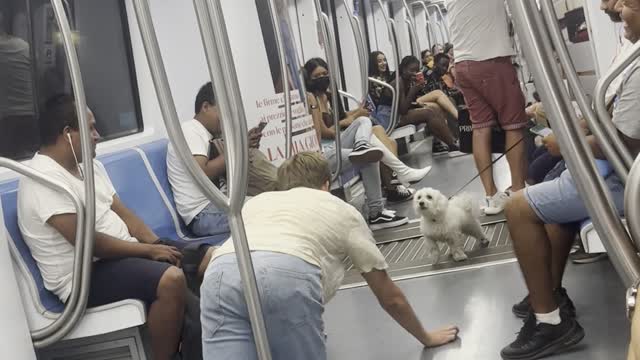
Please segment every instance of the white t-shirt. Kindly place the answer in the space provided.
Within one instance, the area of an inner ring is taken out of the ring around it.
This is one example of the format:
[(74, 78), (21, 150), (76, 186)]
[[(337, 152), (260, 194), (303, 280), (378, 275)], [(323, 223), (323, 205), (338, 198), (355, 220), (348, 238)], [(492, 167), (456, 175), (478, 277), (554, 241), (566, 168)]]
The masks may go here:
[[(186, 224), (190, 224), (192, 221), (210, 202), (193, 181), (188, 171), (178, 156), (171, 144), (169, 143), (167, 157), (167, 168), (169, 181), (171, 185), (178, 213), (180, 214)], [(182, 123), (181, 127), (192, 155), (200, 155), (208, 158), (209, 154), (210, 140), (214, 137), (196, 118)]]
[[(343, 261), (347, 255), (352, 260), (354, 267), (362, 273), (367, 273), (375, 269), (382, 270), (388, 267), (384, 257), (375, 244), (372, 234), (362, 216), (354, 207), (325, 191), (302, 187), (280, 192), (268, 192), (258, 195), (247, 202), (242, 211), (250, 251), (269, 251), (287, 254), (298, 257), (321, 269), (324, 298), (325, 304), (334, 296), (343, 279), (345, 270)], [(229, 239), (215, 253), (214, 258), (234, 252), (233, 242)]]
[[(616, 55), (613, 60), (611, 67), (615, 67), (619, 64), (621, 60), (625, 58), (628, 53), (632, 50), (633, 45), (630, 41), (625, 38), (624, 34), (624, 30), (622, 27), (619, 36), (619, 40), (617, 48)], [(615, 96), (622, 84), (623, 79), (623, 75), (619, 74), (611, 83), (606, 92), (605, 97), (605, 103), (608, 105)]]
[[(18, 223), (23, 237), (39, 267), (46, 288), (56, 294), (63, 302), (67, 300), (71, 290), (72, 270), (74, 259), (74, 247), (54, 228), (46, 222), (53, 216), (64, 214), (75, 214), (76, 210), (71, 199), (62, 193), (47, 187), (29, 178), (21, 178), (18, 190)], [(111, 208), (116, 192), (103, 166), (98, 161), (94, 161), (96, 204), (96, 231), (126, 241), (138, 241), (130, 235), (126, 224)], [(28, 165), (41, 172), (65, 184), (84, 202), (84, 183), (51, 158), (37, 153)]]
[(468, 61), (481, 61), (495, 58), (515, 55), (509, 33), (508, 21), (504, 4), (504, 0), (446, 0), (451, 41), (454, 47), (455, 62)]

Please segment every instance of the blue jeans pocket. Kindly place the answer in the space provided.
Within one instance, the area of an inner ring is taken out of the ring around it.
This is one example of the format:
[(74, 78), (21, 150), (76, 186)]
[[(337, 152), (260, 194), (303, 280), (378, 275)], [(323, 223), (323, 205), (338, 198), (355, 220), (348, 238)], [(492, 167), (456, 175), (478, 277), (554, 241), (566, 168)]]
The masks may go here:
[(281, 330), (299, 327), (307, 323), (309, 315), (309, 307), (311, 300), (311, 286), (308, 276), (294, 271), (273, 267), (264, 270), (261, 278), (264, 290), (265, 305), (268, 318), (276, 320), (278, 324), (282, 326)]

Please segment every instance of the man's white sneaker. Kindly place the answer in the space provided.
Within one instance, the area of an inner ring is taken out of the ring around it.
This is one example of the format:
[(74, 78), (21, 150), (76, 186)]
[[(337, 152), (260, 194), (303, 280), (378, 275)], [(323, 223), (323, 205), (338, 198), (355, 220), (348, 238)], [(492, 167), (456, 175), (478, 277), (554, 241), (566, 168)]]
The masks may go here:
[(509, 198), (509, 195), (503, 192), (497, 192), (494, 196), (490, 197), (486, 197), (487, 206), (485, 206), (483, 210), (486, 215), (496, 215), (503, 212), (506, 203)]

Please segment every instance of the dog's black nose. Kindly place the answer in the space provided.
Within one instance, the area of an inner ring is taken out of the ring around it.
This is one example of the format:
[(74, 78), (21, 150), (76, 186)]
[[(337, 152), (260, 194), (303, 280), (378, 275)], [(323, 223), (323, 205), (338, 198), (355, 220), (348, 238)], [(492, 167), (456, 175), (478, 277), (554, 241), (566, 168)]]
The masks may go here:
[(423, 207), (425, 203), (423, 202), (419, 202), (419, 204), (422, 208)]

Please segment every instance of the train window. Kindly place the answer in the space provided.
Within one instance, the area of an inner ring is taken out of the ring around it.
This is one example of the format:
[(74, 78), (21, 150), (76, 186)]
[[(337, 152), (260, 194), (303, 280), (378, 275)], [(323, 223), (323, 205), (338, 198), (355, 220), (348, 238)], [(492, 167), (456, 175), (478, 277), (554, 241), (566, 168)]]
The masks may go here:
[[(22, 159), (31, 156), (39, 147), (38, 121), (40, 109), (49, 97), (62, 93), (73, 93), (64, 49), (52, 7), (48, 0), (3, 0), (0, 4), (0, 156)], [(97, 127), (104, 141), (142, 131), (141, 115), (124, 0), (64, 0), (65, 9), (70, 20), (83, 77), (88, 106), (92, 109), (97, 121)]]

